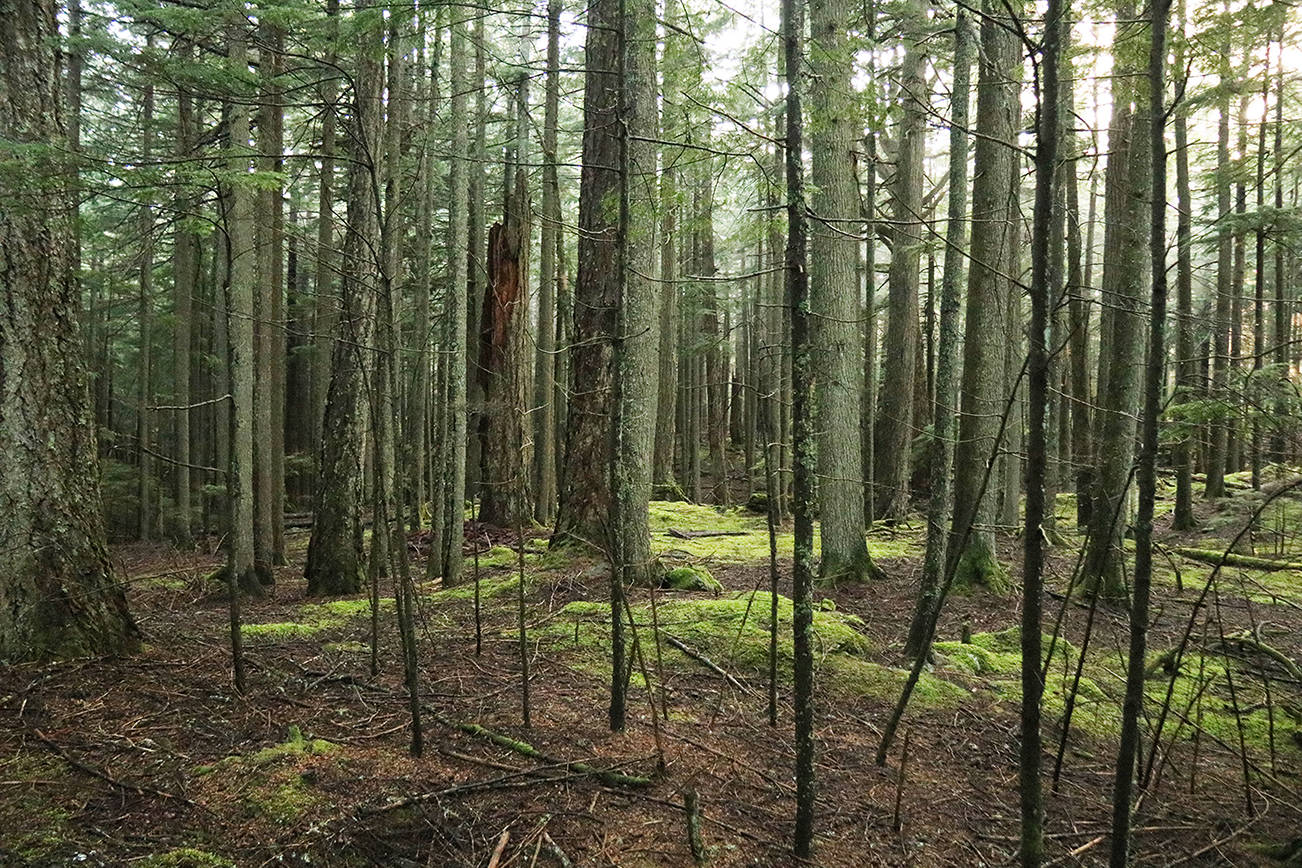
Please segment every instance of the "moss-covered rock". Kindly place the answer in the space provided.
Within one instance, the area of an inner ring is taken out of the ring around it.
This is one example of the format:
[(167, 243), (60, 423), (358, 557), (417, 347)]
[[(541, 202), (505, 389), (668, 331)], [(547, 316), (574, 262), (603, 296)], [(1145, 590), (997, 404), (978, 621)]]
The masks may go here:
[(681, 566), (668, 570), (662, 577), (660, 583), (661, 588), (685, 591), (707, 591), (717, 595), (723, 591), (722, 585), (704, 567), (694, 566)]

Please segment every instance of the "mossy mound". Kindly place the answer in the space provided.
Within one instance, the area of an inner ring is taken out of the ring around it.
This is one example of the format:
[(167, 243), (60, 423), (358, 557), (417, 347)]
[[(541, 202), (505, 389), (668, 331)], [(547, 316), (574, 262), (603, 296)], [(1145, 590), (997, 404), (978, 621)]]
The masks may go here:
[[(720, 509), (711, 506), (681, 502), (654, 501), (649, 504), (649, 512), (653, 551), (657, 554), (671, 553), (696, 559), (727, 563), (763, 563), (770, 558), (767, 517), (750, 511), (747, 507)], [(876, 529), (866, 537), (869, 555), (874, 559), (921, 557), (925, 547), (925, 527), (911, 528)], [(788, 528), (776, 531), (777, 557), (786, 560), (793, 558), (793, 532)], [(725, 536), (710, 536), (685, 539), (668, 534), (669, 529), (688, 530), (707, 530), (729, 534)], [(816, 547), (819, 538), (817, 522), (815, 528)]]
[[(296, 619), (289, 621), (243, 624), (240, 629), (245, 639), (273, 641), (314, 638), (326, 632), (347, 626), (353, 620), (369, 617), (370, 601), (366, 598), (355, 598), (308, 604), (300, 607)], [(393, 597), (380, 599), (381, 612), (392, 611), (394, 607)]]
[[(1234, 667), (1228, 675), (1233, 676), (1245, 740), (1251, 750), (1269, 751), (1271, 722), (1261, 681), (1250, 664), (1240, 673), (1240, 665), (1220, 656), (1191, 653), (1184, 657), (1171, 694), (1171, 712), (1167, 718), (1163, 738), (1194, 739), (1198, 727), (1226, 744), (1237, 744), (1239, 728), (1228, 688), (1227, 666)], [(1080, 650), (1059, 636), (1053, 647), (1053, 658), (1047, 669), (1043, 706), (1046, 715), (1062, 716), (1075, 683), (1075, 698), (1071, 728), (1105, 739), (1118, 737), (1126, 667), (1124, 656), (1115, 651), (1090, 651), (1077, 684), (1075, 676)], [(1020, 667), (1020, 628), (1016, 626), (996, 632), (974, 634), (969, 643), (947, 641), (934, 643), (938, 668), (977, 677), (1000, 701), (1021, 702)], [(1148, 655), (1149, 677), (1145, 685), (1145, 703), (1154, 710), (1165, 701), (1170, 677), (1171, 651), (1156, 649)], [(1277, 696), (1274, 717), (1276, 750), (1297, 750), (1297, 745), (1288, 746), (1286, 732), (1298, 723)], [(1049, 650), (1051, 635), (1042, 636), (1042, 648)]]
[[(660, 599), (655, 616), (663, 635), (673, 637), (738, 677), (766, 678), (769, 657), (771, 594), (762, 591), (726, 592), (713, 598)], [(908, 673), (895, 670), (864, 659), (871, 646), (857, 617), (820, 604), (813, 613), (814, 652), (823, 689), (848, 697), (894, 698)], [(583, 601), (567, 604), (543, 631), (544, 639), (558, 652), (573, 652), (575, 668), (607, 678), (610, 647), (609, 603)], [(780, 678), (789, 683), (792, 676), (792, 600), (778, 594), (778, 665)], [(963, 689), (928, 674), (918, 686), (918, 697), (925, 702), (957, 702)], [(666, 643), (661, 650), (666, 668), (701, 673), (702, 664)], [(652, 614), (648, 603), (630, 605), (644, 646), (651, 641)]]
[(316, 788), (315, 781), (320, 770), (336, 762), (342, 747), (328, 740), (305, 737), (299, 727), (291, 725), (285, 742), (269, 746), (248, 754), (229, 756), (212, 765), (196, 767), (195, 773), (202, 782), (201, 787), (227, 795), (233, 790), (237, 792), (247, 814), (280, 826), (294, 825), (326, 800), (326, 795)]
[(659, 586), (663, 588), (684, 591), (706, 591), (716, 594), (722, 593), (723, 587), (704, 567), (686, 566), (681, 566), (668, 570), (662, 577)]
[(186, 847), (171, 850), (165, 853), (149, 856), (137, 863), (142, 868), (235, 868), (234, 862), (216, 854), (200, 849)]

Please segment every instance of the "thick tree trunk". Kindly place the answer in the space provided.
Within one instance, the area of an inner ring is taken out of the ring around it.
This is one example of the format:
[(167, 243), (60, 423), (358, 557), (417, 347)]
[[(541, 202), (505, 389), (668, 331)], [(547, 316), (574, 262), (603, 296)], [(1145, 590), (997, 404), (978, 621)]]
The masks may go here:
[(0, 573), (0, 662), (120, 653), (133, 650), (139, 638), (121, 586), (115, 581), (104, 538), (94, 427), (77, 324), (79, 306), (72, 239), (75, 199), (49, 194), (49, 184), (66, 173), (56, 4), (50, 0), (11, 0), (0, 17), (0, 93), (0, 138), (25, 150), (23, 177), (35, 182), (20, 188), (0, 184), (0, 389), (0, 548), (6, 555)]
[(552, 545), (580, 542), (606, 549), (609, 520), (613, 507), (610, 490), (612, 390), (612, 349), (620, 276), (617, 248), (620, 173), (619, 98), (621, 84), (617, 70), (620, 64), (618, 3), (613, 0), (599, 0), (590, 8), (586, 47), (584, 115), (579, 214), (578, 269), (574, 292), (574, 334), (570, 345), (571, 387), (557, 521)]
[[(810, 5), (811, 48), (808, 59), (813, 75), (810, 91), (810, 116), (820, 133), (811, 139), (814, 220), (810, 256), (809, 292), (817, 359), (804, 359), (815, 367), (818, 490), (821, 548), (820, 578), (825, 581), (862, 580), (880, 573), (866, 550), (859, 438), (861, 383), (857, 314), (856, 239), (843, 228), (857, 223), (859, 208), (852, 163), (855, 140), (850, 86), (852, 58), (847, 36), (849, 8), (834, 0), (814, 0)], [(912, 332), (916, 343), (916, 282)], [(910, 415), (906, 406), (902, 419), (906, 426)]]
[[(314, 282), (315, 310), (313, 329), (314, 351), (312, 357), (312, 447), (319, 450), (334, 352), (334, 338), (339, 316), (340, 300), (335, 290), (334, 238), (334, 162), (337, 109), (337, 83), (333, 76), (325, 75), (321, 84), (321, 96), (324, 107), (321, 128), (319, 193)], [(335, 45), (339, 0), (326, 0), (326, 14), (330, 18), (325, 67), (330, 68), (335, 61)]]
[(481, 397), (481, 446), (483, 461), (480, 483), (480, 520), (497, 526), (512, 527), (532, 517), (525, 480), (516, 478), (526, 444), (524, 407), (526, 390), (524, 373), (527, 360), (526, 330), (528, 314), (529, 195), (525, 170), (517, 169), (503, 223), (494, 223), (488, 234), (488, 284), (480, 317), (478, 373)]
[[(340, 284), (340, 311), (323, 423), (312, 532), (309, 541), (305, 571), (309, 595), (334, 595), (358, 593), (365, 571), (361, 511), (363, 500), (363, 446), (367, 408), (365, 348), (371, 346), (371, 313), (376, 281), (375, 252), (378, 235), (372, 156), (378, 154), (381, 74), (377, 59), (359, 54), (353, 109), (353, 127), (347, 134), (353, 145), (348, 174), (348, 215), (342, 253), (344, 268)], [(359, 10), (367, 7), (367, 0), (357, 0)]]

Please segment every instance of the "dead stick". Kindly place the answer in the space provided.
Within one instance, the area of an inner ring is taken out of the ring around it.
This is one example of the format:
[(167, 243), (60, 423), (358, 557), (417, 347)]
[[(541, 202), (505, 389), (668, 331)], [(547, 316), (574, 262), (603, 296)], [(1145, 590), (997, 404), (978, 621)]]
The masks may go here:
[(509, 829), (504, 829), (501, 834), (488, 864), (488, 868), (497, 868), (510, 837)]
[(905, 732), (899, 773), (897, 778), (894, 805), (892, 829), (897, 833), (902, 830), (901, 811), (902, 797), (905, 781), (911, 734), (911, 730), (906, 728)]
[(668, 644), (700, 663), (724, 679), (730, 685), (742, 692), (748, 694), (753, 692), (724, 669), (704, 655), (689, 646), (681, 640), (668, 633), (662, 633)]

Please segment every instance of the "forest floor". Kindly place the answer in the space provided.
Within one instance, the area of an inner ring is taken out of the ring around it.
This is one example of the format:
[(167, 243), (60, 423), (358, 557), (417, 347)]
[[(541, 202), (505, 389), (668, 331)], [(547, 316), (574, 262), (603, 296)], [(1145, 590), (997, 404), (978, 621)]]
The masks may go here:
[[(451, 589), (420, 582), (418, 624), (426, 751), (413, 760), (391, 588), (382, 589), (377, 676), (370, 675), (370, 607), (367, 597), (308, 600), (300, 573), (308, 534), (294, 531), (273, 597), (242, 604), (249, 689), (239, 696), (231, 685), (227, 603), (204, 578), (219, 562), (214, 555), (140, 543), (115, 549), (146, 644), (136, 657), (0, 668), (0, 865), (260, 866), (265, 865), (515, 866), (692, 864), (683, 793), (699, 792), (701, 834), (710, 866), (787, 865), (794, 808), (789, 599), (779, 598), (779, 721), (767, 725), (768, 539), (763, 516), (685, 504), (655, 503), (653, 542), (667, 566), (703, 566), (721, 583), (722, 591), (666, 591), (634, 591), (630, 601), (651, 690), (639, 665), (632, 678), (628, 732), (608, 732), (608, 584), (595, 560), (546, 553), (544, 533), (526, 534), (524, 592), (532, 728), (522, 728), (515, 538), (504, 533), (480, 556), (481, 648), (477, 655), (473, 583)], [(824, 865), (1010, 865), (1016, 856), (1019, 677), (1017, 596), (974, 590), (951, 596), (940, 620), (936, 659), (919, 684), (885, 768), (873, 763), (881, 731), (907, 671), (899, 649), (912, 611), (922, 556), (923, 526), (919, 520), (867, 536), (885, 581), (817, 590), (817, 863)], [(1169, 651), (1200, 612), (1171, 694), (1154, 776), (1134, 822), (1138, 865), (1287, 865), (1302, 832), (1302, 678), (1302, 571), (1225, 567), (1201, 606), (1196, 605), (1213, 568), (1193, 553), (1223, 549), (1264, 499), (1241, 490), (1216, 505), (1199, 503), (1200, 531), (1176, 537), (1160, 518), (1144, 762), (1170, 678)], [(1127, 626), (1123, 609), (1065, 597), (1081, 538), (1069, 534), (1051, 552), (1045, 601), (1046, 633), (1063, 617), (1047, 681), (1044, 722), (1048, 853), (1053, 865), (1105, 864)], [(1302, 501), (1288, 493), (1267, 507), (1239, 548), (1271, 557), (1302, 546)], [(1048, 791), (1072, 684), (1077, 697), (1058, 784)], [(999, 548), (1015, 584), (1020, 570), (1020, 542), (1006, 534)], [(537, 749), (531, 758), (462, 724), (473, 724)], [(789, 586), (791, 530), (778, 535), (782, 580)], [(593, 768), (652, 778), (644, 786), (591, 774)], [(1059, 500), (1060, 526), (1073, 526), (1071, 497)], [(728, 532), (726, 536), (674, 536), (670, 530)], [(413, 538), (414, 571), (423, 576), (419, 537)]]

